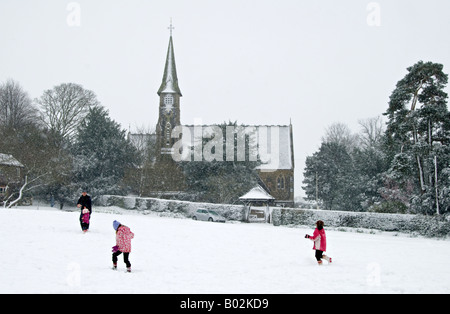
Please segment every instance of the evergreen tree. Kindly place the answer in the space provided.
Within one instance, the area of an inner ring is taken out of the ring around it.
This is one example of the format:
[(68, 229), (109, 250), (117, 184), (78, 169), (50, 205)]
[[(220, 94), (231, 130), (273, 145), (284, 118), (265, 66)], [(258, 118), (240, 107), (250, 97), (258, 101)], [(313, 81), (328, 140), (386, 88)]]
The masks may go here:
[(126, 139), (126, 131), (121, 129), (119, 124), (110, 119), (108, 112), (102, 106), (98, 106), (89, 109), (89, 113), (84, 120), (78, 127), (77, 138), (73, 147), (74, 157), (74, 181), (79, 188), (84, 187), (93, 195), (110, 194), (122, 194), (126, 192), (126, 187), (121, 186), (121, 180), (123, 179), (126, 169), (135, 165), (135, 147)]
[(321, 145), (318, 152), (306, 158), (306, 165), (304, 175), (304, 189), (309, 200), (313, 200), (317, 199), (322, 201), (325, 210), (359, 210), (358, 199), (359, 192), (352, 158), (343, 143), (329, 142)]
[(326, 136), (322, 138), (322, 144), (319, 151), (307, 157), (304, 175), (303, 187), (309, 200), (315, 200), (322, 203), (325, 209), (339, 210), (360, 211), (368, 210), (382, 199), (379, 190), (383, 185), (382, 174), (388, 167), (386, 156), (382, 148), (383, 139), (381, 121), (378, 117), (359, 122), (363, 128), (361, 134), (352, 134), (345, 124), (334, 124), (326, 130)]
[(352, 153), (354, 164), (356, 189), (360, 191), (358, 195), (360, 210), (370, 210), (372, 206), (376, 204), (382, 200), (379, 189), (382, 188), (384, 183), (382, 173), (387, 170), (388, 164), (385, 153), (380, 148), (376, 147), (364, 147), (359, 147), (354, 149)]
[[(196, 200), (217, 203), (232, 203), (258, 183), (258, 176), (256, 167), (260, 165), (260, 161), (251, 161), (249, 157), (250, 150), (256, 149), (245, 133), (241, 132), (236, 122), (231, 122), (218, 125), (223, 135), (222, 142), (217, 142), (215, 146), (211, 144), (211, 139), (203, 138), (202, 147), (211, 150), (207, 155), (216, 156), (221, 153), (219, 160), (209, 160), (210, 156), (203, 155), (203, 161), (185, 161), (181, 163), (186, 179), (188, 191), (196, 196)], [(227, 160), (226, 152), (227, 148), (227, 137), (226, 126), (234, 127), (237, 131), (233, 134), (234, 152), (235, 157), (233, 161)], [(238, 146), (237, 144), (239, 136), (241, 139), (245, 136), (245, 160), (238, 162), (237, 153)]]
[[(392, 160), (391, 170), (395, 173), (386, 173), (387, 177), (396, 177), (399, 182), (410, 182), (413, 186), (412, 204), (404, 203), (416, 211), (426, 213), (441, 213), (449, 209), (445, 202), (445, 192), (448, 187), (445, 183), (448, 179), (443, 175), (449, 167), (449, 161), (448, 146), (450, 142), (450, 117), (447, 107), (447, 94), (443, 91), (448, 81), (448, 75), (443, 72), (443, 65), (430, 62), (425, 63), (421, 61), (407, 69), (407, 75), (397, 83), (396, 88), (390, 97), (389, 108), (385, 114), (388, 118), (386, 134), (388, 143), (388, 152)], [(399, 166), (397, 162), (409, 160), (409, 166), (414, 165), (411, 172), (400, 172), (396, 170)], [(406, 193), (405, 187), (401, 188)]]

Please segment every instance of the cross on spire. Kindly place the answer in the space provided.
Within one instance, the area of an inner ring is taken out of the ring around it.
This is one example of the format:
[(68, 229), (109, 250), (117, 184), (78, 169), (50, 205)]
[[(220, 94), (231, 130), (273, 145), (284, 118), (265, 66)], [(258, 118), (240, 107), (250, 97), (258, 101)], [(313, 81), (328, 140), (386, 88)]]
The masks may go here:
[(172, 30), (175, 29), (172, 25), (172, 17), (170, 20), (170, 26), (168, 28), (170, 31), (170, 36), (172, 36)]

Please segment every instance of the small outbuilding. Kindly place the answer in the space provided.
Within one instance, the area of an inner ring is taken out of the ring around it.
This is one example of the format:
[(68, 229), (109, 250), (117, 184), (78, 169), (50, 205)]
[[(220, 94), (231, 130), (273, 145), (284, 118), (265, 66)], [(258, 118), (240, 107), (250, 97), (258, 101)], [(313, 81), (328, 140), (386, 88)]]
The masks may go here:
[[(238, 199), (243, 202), (246, 210), (245, 213), (245, 220), (249, 222), (265, 222), (270, 223), (271, 219), (270, 218), (271, 215), (269, 205), (275, 201), (275, 198), (269, 194), (266, 190), (259, 185), (252, 189), (247, 193)], [(257, 206), (260, 208), (253, 208), (252, 210), (252, 206)]]
[(0, 204), (3, 200), (3, 198), (7, 193), (8, 186), (14, 186), (19, 184), (22, 180), (23, 175), (22, 174), (24, 165), (12, 156), (13, 155), (0, 153)]

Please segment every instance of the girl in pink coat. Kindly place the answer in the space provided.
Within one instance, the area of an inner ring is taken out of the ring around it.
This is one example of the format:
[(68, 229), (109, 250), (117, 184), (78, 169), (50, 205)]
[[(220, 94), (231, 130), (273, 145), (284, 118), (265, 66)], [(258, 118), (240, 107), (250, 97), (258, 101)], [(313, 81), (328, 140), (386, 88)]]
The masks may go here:
[(113, 227), (116, 231), (116, 246), (114, 246), (112, 252), (113, 269), (116, 270), (117, 268), (117, 264), (118, 256), (123, 253), (125, 263), (127, 268), (127, 272), (131, 272), (131, 264), (129, 261), (129, 255), (131, 251), (131, 241), (134, 237), (134, 233), (130, 229), (130, 228), (126, 226), (115, 220), (113, 223)]
[(316, 223), (316, 228), (314, 231), (313, 236), (306, 234), (304, 238), (308, 238), (314, 242), (313, 248), (316, 252), (315, 251), (315, 256), (319, 266), (322, 265), (322, 258), (326, 260), (327, 260), (328, 264), (332, 262), (332, 258), (322, 254), (326, 251), (326, 236), (324, 228), (323, 230), (324, 224), (324, 222), (320, 220), (319, 219)]

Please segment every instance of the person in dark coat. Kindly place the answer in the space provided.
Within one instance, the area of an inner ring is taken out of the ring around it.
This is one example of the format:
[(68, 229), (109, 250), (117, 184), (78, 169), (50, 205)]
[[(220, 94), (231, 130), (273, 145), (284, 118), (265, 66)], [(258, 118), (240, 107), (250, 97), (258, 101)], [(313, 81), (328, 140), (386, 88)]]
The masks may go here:
[[(84, 189), (82, 195), (79, 199), (77, 203), (77, 207), (81, 209), (80, 220), (80, 222), (81, 228), (84, 233), (88, 231), (89, 227), (90, 218), (92, 213), (92, 205), (91, 198)], [(89, 214), (88, 218), (86, 219), (86, 214)]]

